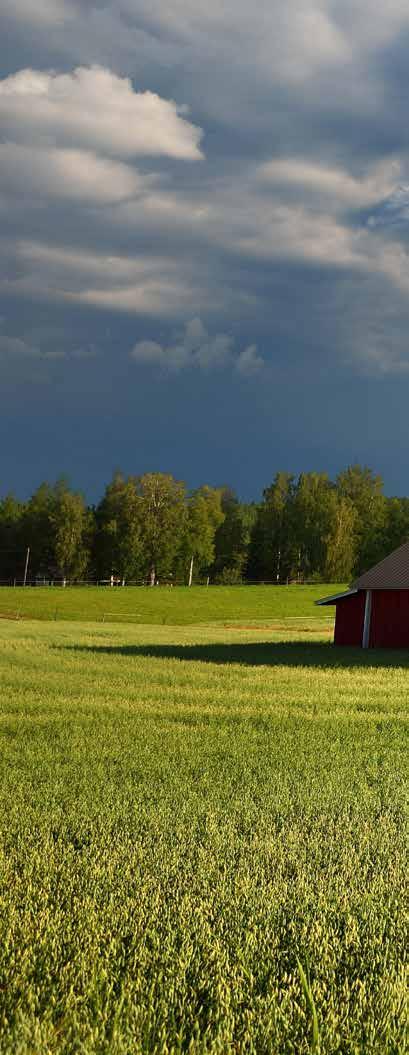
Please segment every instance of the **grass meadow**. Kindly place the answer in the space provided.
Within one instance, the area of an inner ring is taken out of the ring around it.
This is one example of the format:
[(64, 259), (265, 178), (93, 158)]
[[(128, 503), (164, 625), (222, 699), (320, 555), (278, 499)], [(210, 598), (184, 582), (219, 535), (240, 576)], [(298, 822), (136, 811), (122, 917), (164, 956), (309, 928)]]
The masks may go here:
[[(247, 612), (234, 603), (222, 618), (235, 625), (163, 625), (61, 620), (4, 619), (0, 621), (1, 750), (0, 813), (1, 840), (0, 1049), (3, 1055), (177, 1055), (302, 1055), (311, 1051), (323, 1055), (397, 1055), (408, 1050), (405, 1029), (405, 765), (405, 730), (409, 681), (409, 654), (336, 649), (331, 644), (330, 610), (292, 613), (270, 610), (271, 626), (257, 628), (253, 621), (266, 618), (267, 606), (255, 608), (250, 588)], [(141, 591), (152, 606), (166, 593)], [(112, 590), (113, 603), (123, 604), (124, 590)], [(27, 592), (42, 603), (50, 591)], [(229, 593), (244, 604), (236, 587)]]
[(160, 587), (152, 589), (148, 587), (66, 587), (6, 587), (0, 589), (0, 617), (55, 620), (64, 619), (83, 621), (88, 620), (164, 625), (191, 625), (220, 622), (288, 621), (307, 620), (310, 627), (312, 618), (321, 626), (332, 617), (326, 608), (314, 608), (314, 602), (322, 596), (346, 588), (338, 585), (293, 586), (257, 586), (173, 587)]

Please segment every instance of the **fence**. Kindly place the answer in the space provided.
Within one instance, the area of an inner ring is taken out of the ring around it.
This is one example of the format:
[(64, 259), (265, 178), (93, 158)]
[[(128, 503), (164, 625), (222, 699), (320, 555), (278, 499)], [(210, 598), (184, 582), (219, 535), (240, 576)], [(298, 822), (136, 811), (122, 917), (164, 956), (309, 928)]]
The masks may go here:
[[(114, 589), (151, 589), (151, 583), (143, 581), (137, 582), (113, 582), (103, 579), (97, 579), (85, 582), (71, 582), (67, 579), (63, 582), (57, 579), (28, 580), (25, 582), (21, 579), (0, 579), (0, 589), (3, 587), (30, 590), (62, 590), (66, 589), (75, 590), (95, 589), (96, 587), (107, 590)], [(193, 587), (233, 589), (237, 587), (284, 587), (293, 586), (306, 587), (319, 586), (326, 581), (322, 579), (287, 579), (279, 582), (275, 579), (243, 579), (238, 582), (214, 582), (203, 579), (192, 582)], [(164, 579), (155, 583), (155, 588), (168, 589), (179, 587), (190, 589), (187, 582), (182, 579), (177, 579), (173, 582)]]
[[(13, 578), (0, 579), (0, 587), (15, 588), (48, 588), (59, 589), (68, 588), (72, 589), (87, 588), (128, 588), (132, 587), (151, 588), (151, 583), (146, 580), (131, 580), (123, 582), (98, 579), (72, 582), (68, 580), (49, 579), (45, 577), (25, 581), (21, 579)], [(232, 582), (223, 582), (207, 579), (193, 580), (192, 587), (226, 587), (230, 588), (248, 586), (260, 586), (319, 585), (325, 583), (325, 579), (316, 577), (312, 579), (302, 578), (277, 581), (277, 579), (249, 580), (245, 579)], [(164, 588), (183, 587), (190, 588), (184, 579), (165, 579), (159, 580), (153, 585)]]

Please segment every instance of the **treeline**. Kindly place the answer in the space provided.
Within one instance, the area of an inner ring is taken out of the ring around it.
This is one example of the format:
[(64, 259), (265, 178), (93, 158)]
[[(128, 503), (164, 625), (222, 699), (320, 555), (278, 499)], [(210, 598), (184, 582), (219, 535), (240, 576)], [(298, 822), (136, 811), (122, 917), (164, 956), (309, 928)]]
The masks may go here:
[(296, 477), (279, 471), (258, 503), (242, 503), (230, 487), (213, 488), (206, 485), (188, 493), (185, 485), (168, 474), (156, 473), (125, 477), (119, 471), (109, 483), (99, 504), (92, 507), (61, 478), (54, 486), (44, 482), (26, 503), (9, 494), (0, 501), (0, 578), (2, 582), (40, 581), (96, 581), (161, 583), (166, 582), (187, 583), (206, 580), (220, 583), (310, 581), (349, 581), (409, 538), (409, 498), (385, 497), (382, 478), (367, 467), (354, 465), (341, 472), (333, 482), (325, 473), (304, 473)]

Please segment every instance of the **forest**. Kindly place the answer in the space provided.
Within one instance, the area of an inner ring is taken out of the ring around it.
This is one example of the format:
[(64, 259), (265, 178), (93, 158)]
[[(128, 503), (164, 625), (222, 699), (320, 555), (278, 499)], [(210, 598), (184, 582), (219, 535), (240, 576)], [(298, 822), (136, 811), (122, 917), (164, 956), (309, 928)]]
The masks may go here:
[(135, 583), (157, 584), (226, 583), (348, 582), (409, 538), (409, 497), (386, 497), (382, 477), (365, 466), (356, 464), (344, 469), (332, 481), (326, 473), (308, 472), (297, 476), (278, 471), (258, 502), (242, 503), (232, 488), (203, 485), (191, 491), (172, 475), (158, 472), (133, 477), (116, 472), (97, 505), (92, 505), (62, 477), (54, 484), (42, 483), (27, 502), (7, 493), (0, 501), (0, 582), (4, 584), (105, 582), (117, 585)]

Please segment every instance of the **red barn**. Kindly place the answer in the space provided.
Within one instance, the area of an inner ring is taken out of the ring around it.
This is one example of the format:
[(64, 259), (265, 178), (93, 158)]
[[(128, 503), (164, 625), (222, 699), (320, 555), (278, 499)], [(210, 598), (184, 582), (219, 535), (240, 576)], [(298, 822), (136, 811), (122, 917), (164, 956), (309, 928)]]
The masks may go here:
[(336, 605), (336, 611), (334, 644), (341, 645), (380, 648), (409, 648), (409, 541), (400, 546), (387, 557), (357, 579), (348, 591), (317, 601), (317, 605)]

